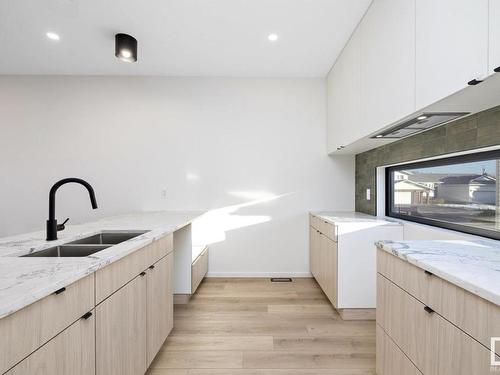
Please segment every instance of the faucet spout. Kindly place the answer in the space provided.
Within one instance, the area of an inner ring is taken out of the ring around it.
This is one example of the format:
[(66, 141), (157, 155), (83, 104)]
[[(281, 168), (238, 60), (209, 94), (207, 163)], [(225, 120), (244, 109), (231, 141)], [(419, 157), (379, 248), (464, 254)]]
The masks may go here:
[(84, 180), (77, 178), (65, 178), (55, 183), (50, 190), (49, 195), (49, 217), (47, 221), (47, 241), (57, 240), (57, 231), (64, 229), (64, 225), (58, 227), (57, 221), (55, 217), (55, 199), (57, 190), (63, 185), (70, 183), (77, 183), (83, 185), (87, 190), (89, 194), (91, 205), (94, 210), (98, 208), (94, 190), (90, 184)]

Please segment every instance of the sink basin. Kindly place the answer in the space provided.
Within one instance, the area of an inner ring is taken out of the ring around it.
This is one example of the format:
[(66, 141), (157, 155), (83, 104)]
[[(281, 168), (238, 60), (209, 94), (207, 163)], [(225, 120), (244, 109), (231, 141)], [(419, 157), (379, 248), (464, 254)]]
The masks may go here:
[(115, 245), (126, 241), (136, 237), (143, 234), (148, 231), (133, 231), (125, 232), (121, 231), (113, 232), (109, 232), (105, 232), (84, 238), (68, 243), (69, 245), (74, 244), (89, 245), (87, 244), (96, 245)]
[(53, 247), (35, 252), (22, 257), (83, 257), (88, 256), (105, 249), (112, 245), (61, 245), (59, 246)]
[(58, 246), (52, 247), (22, 256), (23, 257), (85, 257), (93, 254), (117, 244), (121, 243), (146, 233), (148, 231), (107, 231)]

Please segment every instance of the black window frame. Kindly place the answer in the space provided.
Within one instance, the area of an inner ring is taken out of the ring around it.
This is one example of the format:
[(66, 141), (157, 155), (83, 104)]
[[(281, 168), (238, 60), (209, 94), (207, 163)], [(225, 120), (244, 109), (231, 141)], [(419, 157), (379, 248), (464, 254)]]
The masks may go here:
[(393, 200), (394, 180), (392, 172), (407, 169), (446, 166), (446, 165), (480, 161), (495, 159), (500, 159), (500, 150), (492, 150), (442, 158), (396, 165), (387, 167), (385, 171), (385, 204), (386, 216), (398, 219), (429, 225), (435, 227), (442, 228), (468, 234), (475, 235), (492, 239), (500, 240), (500, 231), (496, 231), (459, 224), (425, 218), (399, 214), (392, 211), (393, 205)]

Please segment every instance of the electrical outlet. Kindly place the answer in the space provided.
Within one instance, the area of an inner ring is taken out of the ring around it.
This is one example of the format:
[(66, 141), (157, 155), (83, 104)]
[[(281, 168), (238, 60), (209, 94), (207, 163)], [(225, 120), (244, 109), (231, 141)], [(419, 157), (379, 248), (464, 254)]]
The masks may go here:
[(163, 190), (162, 189), (161, 194), (160, 196), (162, 200), (165, 200), (167, 197), (167, 190)]
[(372, 189), (368, 188), (366, 190), (366, 200), (371, 200), (371, 190)]

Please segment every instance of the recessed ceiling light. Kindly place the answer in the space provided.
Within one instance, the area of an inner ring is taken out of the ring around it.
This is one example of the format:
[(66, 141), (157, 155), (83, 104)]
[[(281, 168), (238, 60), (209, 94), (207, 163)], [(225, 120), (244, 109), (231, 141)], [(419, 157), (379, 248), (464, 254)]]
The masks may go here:
[(421, 120), (419, 121), (425, 120), (429, 117), (425, 115), (420, 115), (422, 116), (417, 117), (417, 120)]
[(274, 33), (272, 33), (268, 35), (268, 40), (272, 42), (274, 42), (278, 40), (278, 35)]
[(126, 34), (120, 33), (115, 35), (115, 56), (119, 59), (126, 62), (137, 62), (137, 41), (133, 36)]
[(52, 32), (47, 32), (46, 34), (47, 38), (52, 39), (50, 40), (58, 41), (60, 40), (60, 36), (56, 33)]
[(382, 138), (383, 136), (379, 134), (379, 135), (376, 136), (376, 138)]

